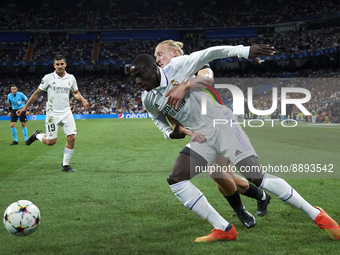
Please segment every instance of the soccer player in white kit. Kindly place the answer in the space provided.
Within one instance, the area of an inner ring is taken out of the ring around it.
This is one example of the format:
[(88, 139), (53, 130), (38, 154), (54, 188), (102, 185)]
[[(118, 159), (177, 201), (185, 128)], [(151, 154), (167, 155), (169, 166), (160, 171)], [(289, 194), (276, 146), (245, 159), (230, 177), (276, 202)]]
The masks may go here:
[[(227, 173), (210, 173), (212, 178), (216, 182), (218, 189), (227, 200), (243, 224), (244, 225), (249, 228), (255, 226), (256, 222), (255, 218), (249, 213), (247, 211), (243, 205), (239, 194), (241, 194), (256, 199), (258, 206), (256, 214), (261, 217), (265, 215), (267, 211), (267, 206), (271, 198), (268, 193), (259, 189), (240, 176), (234, 175), (231, 171)], [(171, 40), (167, 40), (158, 44), (155, 50), (155, 56), (157, 64), (162, 68), (164, 68), (168, 65), (172, 58), (184, 55), (183, 50), (182, 52), (183, 43)], [(195, 142), (196, 138), (200, 142), (205, 142), (205, 137), (200, 134), (185, 128), (169, 116), (167, 116), (174, 128), (178, 128), (179, 132), (192, 136), (191, 142)], [(204, 83), (211, 84), (214, 82), (213, 78), (214, 74), (209, 65), (205, 65), (195, 76), (195, 78), (200, 80), (204, 79)], [(157, 121), (155, 124), (160, 128), (158, 129), (165, 131), (164, 136), (169, 138), (168, 132), (175, 133), (168, 127), (168, 123), (164, 121)], [(221, 155), (213, 165), (223, 167), (228, 166), (227, 162), (228, 160)], [(190, 158), (190, 142), (180, 153), (185, 154)], [(178, 87), (182, 85), (174, 85)], [(166, 128), (162, 128), (164, 124)]]
[[(227, 119), (229, 124), (232, 121), (238, 122), (230, 110), (226, 106), (216, 105), (210, 97), (205, 97), (208, 111), (206, 115), (201, 115), (202, 90), (193, 90), (194, 83), (184, 88), (177, 87), (174, 89), (170, 84), (174, 79), (179, 84), (189, 79), (208, 62), (218, 59), (237, 56), (260, 61), (256, 56), (265, 55), (273, 55), (276, 51), (268, 45), (253, 45), (248, 47), (240, 46), (217, 46), (193, 53), (188, 56), (182, 56), (171, 59), (170, 63), (161, 70), (152, 56), (144, 54), (136, 57), (131, 66), (131, 74), (141, 89), (147, 91), (143, 97), (144, 104), (153, 119), (159, 121), (163, 112), (168, 114), (184, 126), (204, 135), (207, 140), (205, 143), (191, 143), (191, 147), (195, 153), (190, 161), (181, 161), (179, 156), (176, 161), (174, 167), (180, 169), (177, 171), (186, 171), (195, 166), (210, 166), (216, 159), (221, 154), (232, 161), (237, 168), (246, 178), (257, 186), (271, 192), (281, 200), (292, 206), (305, 212), (314, 222), (319, 227), (336, 239), (340, 239), (340, 226), (320, 208), (312, 206), (297, 193), (287, 182), (282, 179), (260, 171), (249, 173), (242, 171), (242, 168), (256, 166), (261, 169), (258, 157), (247, 136), (239, 125), (225, 125), (213, 126), (213, 119)], [(178, 198), (184, 205), (204, 219), (208, 220), (214, 227), (213, 231), (209, 235), (197, 238), (195, 242), (207, 242), (219, 240), (234, 240), (237, 235), (235, 228), (215, 211), (208, 202), (200, 190), (190, 182), (190, 169), (186, 179), (181, 180), (177, 179), (170, 187)], [(176, 109), (171, 106), (180, 99), (180, 106)], [(243, 152), (237, 154), (235, 150)], [(168, 104), (168, 100), (173, 103)]]
[(17, 111), (17, 114), (21, 114), (20, 111), (25, 111), (29, 105), (33, 103), (44, 91), (47, 91), (48, 98), (46, 110), (46, 120), (45, 122), (46, 134), (40, 133), (40, 130), (35, 131), (33, 135), (26, 140), (25, 144), (29, 145), (36, 140), (40, 140), (41, 142), (50, 146), (54, 145), (57, 141), (58, 127), (61, 127), (67, 139), (66, 145), (64, 151), (63, 161), (61, 171), (68, 172), (77, 172), (68, 165), (73, 153), (75, 140), (75, 135), (77, 134), (75, 122), (70, 108), (69, 99), (70, 90), (76, 99), (81, 101), (85, 109), (89, 106), (88, 102), (84, 99), (78, 90), (76, 79), (72, 74), (68, 74), (65, 70), (67, 64), (64, 56), (60, 55), (56, 55), (54, 59), (54, 65), (55, 71), (44, 76), (37, 90), (36, 90), (28, 101), (24, 108)]

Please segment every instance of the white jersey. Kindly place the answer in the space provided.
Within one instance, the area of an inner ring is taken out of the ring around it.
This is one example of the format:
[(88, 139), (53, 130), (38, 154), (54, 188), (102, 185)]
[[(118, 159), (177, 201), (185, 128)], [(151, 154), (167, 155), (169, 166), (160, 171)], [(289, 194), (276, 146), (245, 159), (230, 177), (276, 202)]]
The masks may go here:
[(71, 74), (65, 73), (64, 77), (62, 78), (55, 73), (57, 72), (53, 72), (44, 76), (38, 89), (45, 91), (47, 91), (48, 97), (46, 113), (47, 116), (52, 116), (60, 118), (70, 113), (72, 114), (70, 108), (69, 100), (69, 96), (70, 90), (77, 91), (78, 89), (77, 83), (75, 77)]
[(142, 102), (154, 122), (164, 134), (167, 139), (172, 130), (165, 118), (163, 113), (167, 113), (185, 127), (203, 134), (208, 140), (211, 135), (211, 128), (213, 124), (213, 119), (220, 115), (225, 106), (215, 105), (213, 99), (205, 96), (207, 103), (208, 115), (201, 115), (201, 105), (204, 91), (187, 91), (177, 110), (173, 108), (167, 103), (168, 97), (164, 97), (173, 87), (187, 80), (200, 70), (204, 65), (212, 60), (236, 56), (240, 57), (249, 58), (249, 47), (240, 46), (217, 46), (213, 47), (187, 55), (172, 58), (169, 64), (162, 69), (160, 67), (161, 79), (160, 86), (153, 89), (149, 92), (144, 92), (142, 96)]

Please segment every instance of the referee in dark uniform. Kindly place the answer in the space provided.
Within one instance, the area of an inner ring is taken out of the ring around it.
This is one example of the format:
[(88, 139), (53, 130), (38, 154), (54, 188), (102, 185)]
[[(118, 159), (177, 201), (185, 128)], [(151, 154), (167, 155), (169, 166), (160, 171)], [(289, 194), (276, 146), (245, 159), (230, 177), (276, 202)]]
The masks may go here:
[(27, 98), (23, 93), (16, 91), (18, 90), (16, 86), (12, 86), (11, 88), (11, 92), (12, 93), (8, 94), (7, 100), (9, 104), (9, 112), (8, 117), (11, 117), (11, 128), (14, 139), (14, 141), (10, 144), (13, 145), (17, 145), (18, 143), (17, 137), (16, 122), (19, 117), (22, 125), (22, 131), (24, 136), (25, 142), (27, 139), (27, 129), (26, 124), (27, 120), (26, 115), (26, 111), (25, 111), (19, 116), (16, 115), (16, 111), (23, 108), (25, 105), (26, 100), (27, 102)]

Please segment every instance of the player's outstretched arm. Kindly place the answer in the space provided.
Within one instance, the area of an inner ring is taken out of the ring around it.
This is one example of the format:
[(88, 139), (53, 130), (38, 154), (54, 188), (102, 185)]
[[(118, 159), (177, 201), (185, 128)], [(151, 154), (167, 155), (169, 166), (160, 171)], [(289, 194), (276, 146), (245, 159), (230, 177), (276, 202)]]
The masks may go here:
[(87, 108), (89, 107), (89, 103), (85, 100), (78, 90), (76, 91), (72, 91), (73, 94), (76, 99), (81, 101), (84, 107)]
[(251, 46), (250, 45), (249, 58), (261, 64), (261, 60), (257, 57), (260, 56), (270, 56), (274, 55), (275, 51), (275, 48), (269, 45), (260, 44), (256, 44)]
[(25, 105), (22, 109), (20, 109), (16, 112), (17, 116), (20, 116), (22, 112), (26, 111), (29, 106), (38, 99), (38, 97), (45, 91), (38, 89), (37, 89), (29, 99)]

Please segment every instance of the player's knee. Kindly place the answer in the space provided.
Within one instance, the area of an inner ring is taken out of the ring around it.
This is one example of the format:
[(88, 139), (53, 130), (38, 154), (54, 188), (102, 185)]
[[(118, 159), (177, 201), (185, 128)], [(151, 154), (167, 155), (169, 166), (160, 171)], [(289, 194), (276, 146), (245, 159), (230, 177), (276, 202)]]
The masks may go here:
[(56, 139), (51, 139), (53, 140), (46, 140), (46, 144), (49, 146), (51, 146), (55, 144), (56, 143)]
[(178, 177), (171, 174), (167, 177), (167, 181), (169, 185), (172, 185), (176, 183), (180, 182), (178, 178), (176, 178)]
[(72, 135), (67, 136), (67, 142), (70, 143), (74, 144), (75, 140), (75, 135), (74, 134)]
[(16, 125), (15, 121), (14, 123), (11, 123), (11, 128), (14, 128)]
[(251, 178), (247, 178), (249, 181), (250, 182), (257, 186), (257, 187), (261, 187), (260, 186), (262, 182), (263, 178), (259, 177), (260, 178), (252, 177)]
[(190, 179), (189, 177), (184, 175), (180, 173), (178, 174), (174, 173), (170, 173), (168, 177), (167, 176), (167, 181), (169, 185), (172, 185), (180, 182), (186, 180)]
[(68, 139), (75, 140), (75, 134), (70, 134), (72, 135), (68, 135), (67, 138)]
[(228, 195), (222, 187), (217, 183), (216, 183), (218, 190), (223, 196), (227, 196)]
[[(237, 163), (236, 166), (237, 168), (248, 181), (251, 182), (258, 187), (261, 185), (263, 178), (264, 174), (262, 171), (261, 165), (260, 164), (258, 160), (255, 156), (251, 156), (249, 157), (244, 159)], [(251, 171), (245, 171), (242, 169), (248, 169), (255, 169)]]

